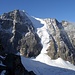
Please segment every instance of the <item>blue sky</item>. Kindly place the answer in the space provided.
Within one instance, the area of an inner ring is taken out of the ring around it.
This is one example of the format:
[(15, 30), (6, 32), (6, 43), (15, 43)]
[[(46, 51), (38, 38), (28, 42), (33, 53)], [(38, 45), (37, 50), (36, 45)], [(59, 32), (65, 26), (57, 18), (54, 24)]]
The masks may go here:
[(16, 9), (24, 10), (32, 16), (34, 16), (40, 18), (55, 18), (60, 21), (63, 20), (67, 20), (73, 22), (75, 22), (75, 0), (0, 0), (0, 14), (2, 14), (2, 13), (10, 11)]

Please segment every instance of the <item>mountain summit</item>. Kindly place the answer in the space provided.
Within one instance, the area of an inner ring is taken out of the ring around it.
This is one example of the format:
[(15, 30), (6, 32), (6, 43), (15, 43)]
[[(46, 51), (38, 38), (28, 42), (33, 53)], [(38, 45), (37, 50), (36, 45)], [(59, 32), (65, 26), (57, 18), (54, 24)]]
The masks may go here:
[(31, 21), (23, 11), (17, 10), (13, 10), (15, 11), (12, 11), (8, 13), (4, 13), (4, 14), (0, 16), (0, 38), (4, 48), (7, 53), (15, 53), (19, 52), (23, 55), (27, 57), (33, 57), (37, 56), (40, 52), (42, 48), (42, 46), (40, 42), (40, 39), (35, 31), (35, 29)]

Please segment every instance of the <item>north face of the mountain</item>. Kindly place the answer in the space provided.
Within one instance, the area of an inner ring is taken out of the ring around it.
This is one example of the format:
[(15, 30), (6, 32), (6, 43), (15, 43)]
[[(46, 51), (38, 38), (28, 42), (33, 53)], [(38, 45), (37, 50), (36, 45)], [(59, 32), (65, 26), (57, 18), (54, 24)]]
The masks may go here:
[(4, 52), (11, 53), (15, 53), (19, 52), (23, 55), (27, 57), (33, 57), (37, 56), (40, 52), (42, 48), (42, 46), (40, 42), (40, 39), (35, 31), (35, 29), (30, 19), (26, 16), (25, 12), (19, 10), (15, 10), (7, 13), (4, 13), (4, 14), (0, 16), (0, 39), (4, 49)]

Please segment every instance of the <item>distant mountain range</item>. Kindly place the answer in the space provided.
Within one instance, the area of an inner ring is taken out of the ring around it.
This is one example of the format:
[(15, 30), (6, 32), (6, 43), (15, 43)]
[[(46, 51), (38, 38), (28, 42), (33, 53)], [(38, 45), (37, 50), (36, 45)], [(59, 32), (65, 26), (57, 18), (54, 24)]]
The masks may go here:
[[(69, 22), (64, 20), (61, 22), (59, 22), (55, 19), (50, 18), (42, 19), (31, 16), (27, 13), (24, 11), (18, 10), (14, 10), (7, 13), (2, 14), (0, 17), (0, 55), (1, 65), (1, 69), (0, 71), (1, 75), (35, 75), (64, 75), (75, 75), (75, 41), (75, 23)], [(16, 68), (14, 71), (11, 71), (12, 70), (14, 69), (13, 65), (18, 65), (14, 68)], [(12, 69), (9, 72), (8, 69)], [(16, 63), (16, 62), (20, 62), (21, 63)], [(17, 67), (19, 66), (19, 70)], [(11, 66), (12, 64), (12, 68)], [(22, 72), (21, 70), (22, 68)], [(67, 72), (64, 72), (65, 71)]]

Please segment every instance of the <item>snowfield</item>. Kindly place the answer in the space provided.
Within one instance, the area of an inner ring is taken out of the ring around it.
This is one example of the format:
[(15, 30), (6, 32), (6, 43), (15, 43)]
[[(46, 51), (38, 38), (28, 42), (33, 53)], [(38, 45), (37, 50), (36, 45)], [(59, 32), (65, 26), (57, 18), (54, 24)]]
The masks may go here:
[(70, 62), (62, 60), (63, 59), (59, 58), (55, 60), (51, 60), (50, 57), (45, 54), (40, 54), (36, 59), (32, 59), (26, 58), (22, 56), (21, 55), (21, 60), (23, 65), (28, 71), (32, 71), (37, 75), (75, 75), (75, 66), (70, 63)]

